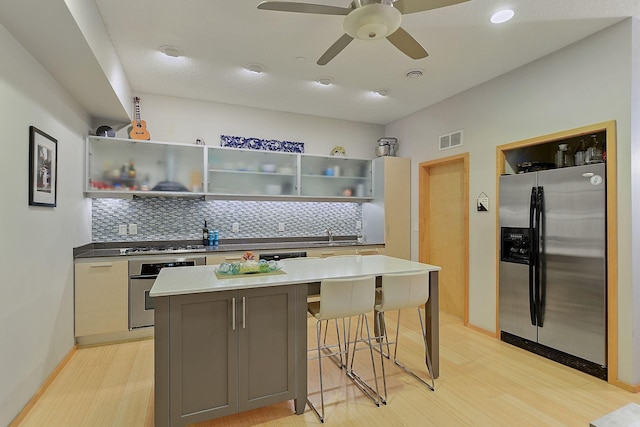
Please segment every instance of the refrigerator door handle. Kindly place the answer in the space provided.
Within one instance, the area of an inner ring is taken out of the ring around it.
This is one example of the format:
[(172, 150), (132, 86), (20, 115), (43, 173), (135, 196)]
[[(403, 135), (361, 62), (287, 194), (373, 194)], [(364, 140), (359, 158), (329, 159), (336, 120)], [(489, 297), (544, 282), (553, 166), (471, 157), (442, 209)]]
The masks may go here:
[(536, 217), (537, 195), (537, 191), (536, 187), (532, 187), (531, 192), (529, 219), (529, 260), (528, 264), (529, 268), (529, 278), (528, 282), (529, 288), (529, 303), (531, 324), (535, 326), (536, 324), (536, 310), (534, 286), (536, 259), (536, 251), (537, 251), (535, 234), (536, 230), (535, 221)]
[(544, 243), (545, 228), (544, 207), (544, 190), (541, 185), (538, 189), (536, 216), (536, 221), (538, 228), (536, 232), (537, 251), (536, 256), (537, 260), (536, 265), (535, 295), (536, 303), (537, 323), (539, 327), (543, 327), (544, 319), (544, 307), (546, 284), (546, 263)]

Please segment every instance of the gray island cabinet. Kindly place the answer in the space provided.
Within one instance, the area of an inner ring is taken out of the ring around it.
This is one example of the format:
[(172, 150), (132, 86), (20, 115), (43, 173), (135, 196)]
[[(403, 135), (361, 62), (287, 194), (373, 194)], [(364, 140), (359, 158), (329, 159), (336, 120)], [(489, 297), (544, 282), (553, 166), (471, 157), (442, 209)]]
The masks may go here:
[(292, 258), (279, 261), (282, 267), (278, 274), (251, 274), (217, 278), (215, 265), (161, 269), (149, 294), (155, 301), (155, 426), (182, 426), (294, 399), (296, 414), (304, 413), (307, 393), (307, 297), (309, 285), (333, 278), (353, 278), (365, 275), (378, 275), (428, 270), (430, 297), (425, 306), (425, 318), (429, 348), (435, 378), (439, 376), (438, 275), (440, 267), (382, 255), (352, 255), (326, 258)]
[(155, 300), (155, 426), (181, 426), (295, 399), (297, 413), (303, 413), (306, 398), (306, 312), (299, 309), (306, 305), (307, 288), (303, 284), (159, 297)]

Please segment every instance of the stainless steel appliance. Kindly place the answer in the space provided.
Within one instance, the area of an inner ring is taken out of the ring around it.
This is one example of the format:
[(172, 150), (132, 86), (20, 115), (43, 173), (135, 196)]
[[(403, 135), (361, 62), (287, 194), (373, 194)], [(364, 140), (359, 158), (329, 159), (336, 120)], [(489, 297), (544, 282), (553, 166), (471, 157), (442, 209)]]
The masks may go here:
[(383, 156), (391, 156), (393, 157), (397, 155), (398, 146), (398, 142), (397, 138), (389, 137), (378, 138), (378, 145), (376, 148), (376, 156), (380, 157)]
[(177, 253), (194, 252), (205, 252), (206, 248), (202, 245), (167, 245), (163, 246), (140, 246), (129, 248), (124, 248), (120, 249), (121, 255), (157, 254)]
[(162, 268), (170, 268), (201, 265), (205, 265), (205, 257), (178, 257), (174, 258), (161, 258), (141, 260), (133, 260), (129, 261), (129, 330), (133, 329), (154, 326), (154, 299), (149, 297), (149, 293), (157, 276)]
[(604, 379), (607, 375), (606, 326), (606, 188), (604, 163), (503, 176), (500, 179), (500, 205), (499, 209), (501, 258), (499, 268), (499, 323), (502, 340)]
[(259, 259), (263, 259), (268, 261), (275, 260), (275, 261), (283, 259), (293, 258), (306, 257), (307, 253), (304, 251), (300, 251), (296, 252), (292, 252), (270, 253), (260, 254)]

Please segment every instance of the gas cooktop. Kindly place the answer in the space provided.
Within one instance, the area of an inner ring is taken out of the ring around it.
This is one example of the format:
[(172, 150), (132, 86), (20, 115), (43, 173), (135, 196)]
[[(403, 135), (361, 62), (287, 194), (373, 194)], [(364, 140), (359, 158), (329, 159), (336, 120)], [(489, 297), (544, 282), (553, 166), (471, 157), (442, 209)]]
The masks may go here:
[(124, 255), (137, 254), (169, 254), (173, 253), (196, 252), (202, 252), (206, 251), (205, 247), (201, 245), (181, 245), (179, 246), (146, 246), (120, 249), (120, 253)]

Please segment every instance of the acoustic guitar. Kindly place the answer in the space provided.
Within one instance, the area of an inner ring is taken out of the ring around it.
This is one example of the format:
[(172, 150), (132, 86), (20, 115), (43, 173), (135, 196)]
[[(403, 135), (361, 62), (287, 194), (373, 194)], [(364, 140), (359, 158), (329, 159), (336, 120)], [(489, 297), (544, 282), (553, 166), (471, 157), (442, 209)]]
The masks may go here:
[(132, 126), (129, 130), (129, 138), (137, 140), (150, 140), (150, 135), (146, 127), (146, 122), (140, 118), (140, 105), (139, 107), (140, 97), (134, 97), (134, 102), (135, 118), (132, 122)]

